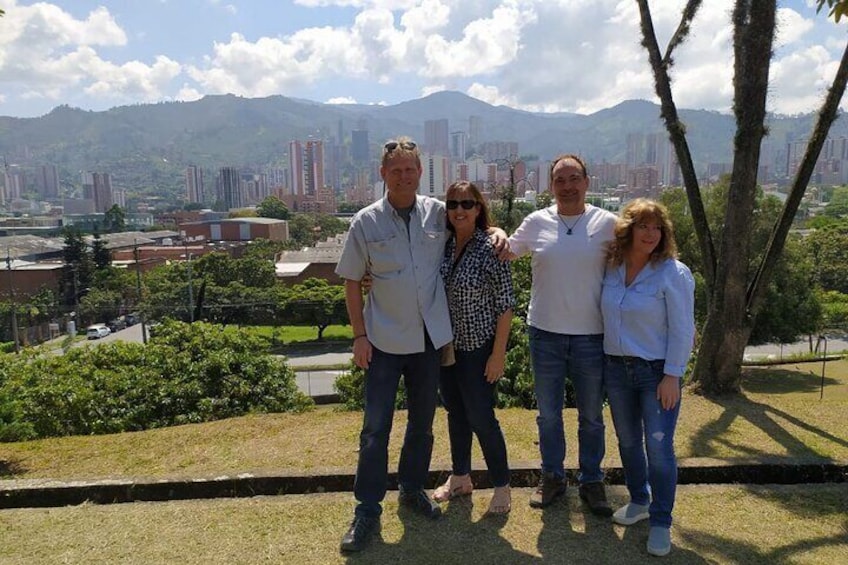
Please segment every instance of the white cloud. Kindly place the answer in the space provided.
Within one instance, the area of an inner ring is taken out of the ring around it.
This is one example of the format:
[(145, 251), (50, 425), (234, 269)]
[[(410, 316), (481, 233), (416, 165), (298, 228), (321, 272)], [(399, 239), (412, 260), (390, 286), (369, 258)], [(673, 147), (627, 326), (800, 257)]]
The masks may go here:
[(252, 43), (237, 33), (232, 34), (228, 43), (214, 43), (214, 56), (207, 57), (205, 69), (194, 66), (188, 67), (188, 74), (208, 91), (219, 93), (231, 93), (248, 96), (264, 96), (283, 93), (294, 87), (310, 83), (330, 75), (355, 75), (364, 73), (363, 62), (357, 50), (350, 45), (350, 36), (346, 31), (332, 28), (310, 28), (299, 31), (285, 40), (264, 37)]
[(120, 66), (97, 59), (93, 59), (87, 69), (90, 75), (99, 78), (84, 90), (88, 93), (112, 98), (125, 96), (132, 98), (138, 98), (145, 101), (155, 101), (163, 96), (164, 87), (174, 78), (180, 74), (181, 66), (177, 63), (164, 56), (158, 56), (155, 63), (149, 66), (137, 61), (131, 61)]
[(89, 13), (85, 19), (77, 19), (57, 6), (39, 2), (30, 6), (17, 5), (13, 2), (3, 20), (4, 34), (0, 36), (0, 82), (6, 89), (17, 87), (24, 99), (47, 99), (58, 100), (72, 89), (80, 89), (87, 94), (116, 101), (155, 100), (164, 97), (166, 84), (180, 72), (180, 64), (166, 57), (160, 55), (151, 66), (136, 60), (117, 65), (100, 57), (96, 47), (124, 47), (127, 42), (126, 34), (106, 8), (100, 7)]
[[(631, 98), (655, 99), (653, 79), (641, 41), (638, 10), (633, 0), (293, 0), (300, 15), (312, 8), (315, 14), (326, 14), (333, 25), (297, 28), (274, 38), (254, 31), (236, 18), (227, 18), (226, 40), (208, 40), (207, 55), (160, 50), (158, 55), (133, 55), (145, 32), (120, 26), (110, 9), (102, 7), (77, 17), (54, 4), (40, 2), (25, 6), (8, 0), (0, 40), (0, 90), (5, 96), (4, 105), (20, 98), (61, 100), (72, 97), (85, 102), (84, 95), (106, 101), (190, 100), (208, 93), (232, 93), (248, 97), (273, 95), (311, 96), (337, 103), (356, 103), (345, 89), (330, 91), (328, 86), (356, 80), (359, 99), (406, 97), (449, 89), (460, 90), (486, 101), (536, 111), (593, 112)], [(846, 42), (844, 29), (799, 0), (782, 1), (768, 105), (781, 113), (814, 110), (830, 80)], [(687, 41), (677, 50), (672, 71), (674, 98), (681, 107), (729, 110), (732, 102), (733, 55), (730, 15), (734, 0), (711, 0), (703, 3)], [(684, 0), (658, 0), (650, 4), (661, 49), (677, 27)], [(218, 18), (247, 4), (232, 0), (206, 0), (207, 10)], [(370, 81), (374, 92), (361, 90)]]
[(336, 97), (328, 99), (325, 103), (328, 104), (344, 105), (347, 104), (357, 104), (357, 102), (354, 98), (350, 97)]
[(495, 9), (491, 17), (473, 20), (465, 26), (462, 38), (457, 41), (451, 41), (439, 35), (432, 35), (426, 42), (425, 53), (428, 64), (424, 74), (433, 77), (458, 76), (471, 76), (488, 73), (515, 60), (519, 52), (522, 35), (522, 28), (535, 22), (536, 16), (532, 10), (520, 10), (516, 5), (505, 5)]
[(187, 84), (183, 84), (174, 99), (182, 101), (192, 101), (197, 100), (203, 97), (203, 94), (198, 91), (198, 90)]

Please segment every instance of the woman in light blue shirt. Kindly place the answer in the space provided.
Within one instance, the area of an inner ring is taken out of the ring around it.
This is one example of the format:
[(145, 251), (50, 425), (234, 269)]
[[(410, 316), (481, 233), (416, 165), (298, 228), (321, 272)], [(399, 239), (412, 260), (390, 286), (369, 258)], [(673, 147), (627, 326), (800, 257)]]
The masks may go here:
[(694, 280), (688, 267), (676, 259), (676, 246), (668, 211), (659, 203), (645, 199), (636, 199), (626, 205), (616, 226), (615, 240), (610, 244), (601, 300), (604, 325), (605, 383), (631, 501), (613, 514), (613, 522), (629, 526), (647, 518), (651, 524), (646, 550), (653, 555), (667, 555), (671, 548), (670, 533), (677, 478), (677, 465), (673, 443), (681, 396), (681, 380), (691, 353), (695, 334), (694, 313)]

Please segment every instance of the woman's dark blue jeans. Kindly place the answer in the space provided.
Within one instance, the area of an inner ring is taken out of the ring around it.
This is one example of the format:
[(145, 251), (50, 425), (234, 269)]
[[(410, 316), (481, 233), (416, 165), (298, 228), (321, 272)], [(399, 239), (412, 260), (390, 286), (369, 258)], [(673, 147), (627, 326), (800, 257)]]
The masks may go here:
[(493, 487), (501, 487), (509, 484), (509, 470), (505, 440), (494, 410), (496, 398), (496, 384), (487, 382), (484, 374), (487, 361), (492, 351), (492, 339), (474, 351), (455, 350), (456, 364), (441, 369), (440, 383), (441, 398), (448, 414), (448, 424), (453, 475), (467, 475), (471, 470), (472, 433), (477, 435), (488, 469)]

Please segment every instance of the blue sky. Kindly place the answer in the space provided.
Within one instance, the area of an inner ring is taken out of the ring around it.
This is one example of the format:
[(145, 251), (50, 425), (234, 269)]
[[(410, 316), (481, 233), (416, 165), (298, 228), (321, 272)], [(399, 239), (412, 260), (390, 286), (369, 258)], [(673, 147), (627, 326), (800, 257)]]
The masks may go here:
[[(490, 103), (537, 111), (593, 112), (630, 98), (655, 99), (650, 71), (639, 40), (637, 7), (633, 0), (71, 0), (39, 2), (0, 0), (6, 16), (0, 19), (0, 115), (28, 117), (42, 115), (61, 103), (97, 111), (120, 105), (175, 100), (193, 100), (208, 94), (232, 93), (247, 97), (282, 95), (332, 103), (394, 104), (441, 90), (457, 90)], [(790, 114), (816, 110), (835, 72), (846, 41), (847, 21), (837, 24), (814, 11), (815, 0), (781, 0), (778, 44), (772, 69), (769, 102), (770, 110)], [(732, 0), (707, 0), (694, 24), (691, 38), (677, 56), (673, 85), (677, 102), (682, 107), (730, 111), (732, 71), (729, 18)], [(651, 4), (661, 44), (666, 41), (677, 24), (683, 0), (654, 0)]]

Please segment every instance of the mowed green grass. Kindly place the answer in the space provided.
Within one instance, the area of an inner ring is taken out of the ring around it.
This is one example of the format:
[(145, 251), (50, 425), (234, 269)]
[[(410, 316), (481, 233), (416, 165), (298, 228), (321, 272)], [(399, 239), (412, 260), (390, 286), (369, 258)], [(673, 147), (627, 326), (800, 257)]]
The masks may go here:
[[(5, 479), (59, 479), (203, 477), (242, 473), (319, 472), (323, 469), (350, 471), (355, 467), (362, 414), (322, 409), (303, 414), (260, 414), (201, 424), (102, 436), (76, 436), (0, 445), (0, 475)], [(713, 400), (685, 391), (675, 443), (680, 460), (685, 465), (687, 459), (714, 458), (729, 462), (848, 462), (848, 361), (827, 363), (824, 397), (820, 400), (820, 363), (746, 370), (743, 394)], [(511, 409), (498, 411), (513, 467), (538, 465), (536, 414), (533, 410)], [(446, 414), (439, 408), (434, 427), (433, 469), (450, 468)], [(390, 441), (390, 467), (396, 468), (406, 420), (406, 411), (397, 411)], [(564, 413), (568, 443), (567, 466), (576, 468), (576, 411), (568, 408)], [(620, 466), (613, 429), (607, 412), (607, 466)], [(475, 443), (474, 465), (483, 466), (482, 457)]]
[[(363, 553), (349, 558), (338, 553), (338, 543), (351, 518), (353, 501), (349, 494), (326, 494), (110, 505), (83, 505), (65, 508), (0, 510), (0, 563), (177, 564), (187, 565), (287, 563), (294, 564), (386, 563), (423, 564), (522, 564), (541, 563), (632, 564), (654, 562), (644, 551), (648, 528), (645, 522), (626, 528), (585, 513), (574, 490), (544, 512), (529, 508), (530, 489), (514, 489), (513, 511), (505, 519), (483, 516), (492, 491), (477, 491), (474, 496), (444, 505), (445, 515), (439, 521), (429, 521), (397, 505), (395, 493), (388, 493), (382, 520), (382, 534)], [(848, 549), (845, 509), (848, 505), (848, 490), (844, 485), (760, 486), (680, 486), (672, 534), (673, 550), (662, 562), (672, 564), (736, 563), (741, 564), (844, 564)], [(610, 487), (610, 500), (615, 506), (627, 501), (624, 487)]]
[[(275, 563), (406, 563), (415, 564), (644, 563), (650, 560), (644, 549), (648, 529), (645, 523), (626, 528), (584, 513), (575, 491), (544, 512), (529, 508), (530, 488), (514, 489), (512, 513), (504, 519), (483, 516), (492, 491), (476, 491), (473, 496), (444, 506), (446, 516), (433, 523), (398, 507), (395, 492), (387, 493), (382, 534), (363, 554), (350, 557), (339, 554), (338, 543), (350, 520), (354, 501), (351, 493), (343, 493), (105, 505), (85, 504), (64, 508), (0, 510), (0, 563), (52, 564), (57, 563), (232, 564)], [(0, 445), (0, 466), (8, 485), (19, 479), (153, 478), (178, 476), (207, 477), (246, 472), (287, 472), (354, 469), (361, 414), (319, 410), (306, 414), (255, 415), (218, 422), (111, 436), (61, 438)], [(848, 461), (848, 426), (844, 425), (848, 400), (848, 362), (828, 363), (823, 400), (819, 398), (820, 363), (745, 371), (744, 394), (716, 400), (685, 393), (676, 444), (681, 463), (705, 457), (730, 461)], [(848, 553), (848, 488), (844, 485), (682, 485), (678, 491), (672, 540), (675, 547), (664, 563), (788, 563), (841, 564)], [(534, 411), (528, 410), (499, 411), (513, 466), (538, 464)], [(434, 468), (449, 468), (445, 413), (438, 411), (435, 428)], [(390, 447), (390, 466), (396, 468), (406, 414), (402, 410), (396, 416)], [(611, 502), (615, 507), (628, 501), (624, 486), (609, 487)], [(609, 425), (607, 465), (619, 465), (614, 436)], [(577, 414), (566, 409), (567, 436), (574, 445)], [(569, 449), (567, 465), (577, 466), (573, 448)], [(483, 463), (478, 451), (474, 462)]]

